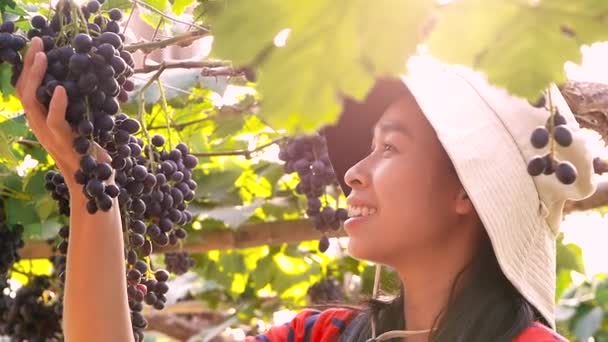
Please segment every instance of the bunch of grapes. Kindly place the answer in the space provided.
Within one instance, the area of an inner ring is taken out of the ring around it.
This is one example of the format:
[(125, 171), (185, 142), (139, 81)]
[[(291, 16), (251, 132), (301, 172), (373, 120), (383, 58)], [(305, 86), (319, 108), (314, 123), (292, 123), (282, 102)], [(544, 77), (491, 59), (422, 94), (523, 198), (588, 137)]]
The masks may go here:
[(308, 288), (307, 293), (308, 300), (310, 304), (321, 304), (331, 302), (340, 302), (344, 301), (345, 297), (344, 291), (340, 284), (340, 282), (334, 278), (329, 277), (315, 283)]
[[(337, 183), (328, 155), (325, 138), (320, 135), (294, 137), (282, 145), (279, 154), (279, 159), (285, 162), (284, 167), (286, 174), (296, 172), (300, 180), (296, 187), (296, 192), (305, 195), (307, 199), (307, 215), (313, 219), (316, 228), (325, 234), (330, 230), (338, 230), (343, 222), (348, 218), (348, 212), (343, 208), (336, 209), (326, 204), (324, 207), (321, 198), (326, 192), (326, 187)], [(324, 234), (319, 242), (319, 250), (324, 253), (329, 246), (328, 236)]]
[[(112, 198), (118, 196), (117, 189), (110, 185), (107, 192), (103, 182), (109, 180), (112, 174), (112, 167), (107, 163), (98, 163), (91, 154), (94, 143), (104, 146), (112, 142), (119, 145), (129, 144), (130, 135), (139, 131), (139, 123), (134, 120), (125, 120), (118, 122), (114, 116), (120, 112), (119, 101), (124, 102), (128, 100), (127, 91), (133, 90), (134, 84), (128, 79), (133, 73), (134, 63), (131, 54), (123, 49), (124, 36), (120, 33), (119, 22), (123, 16), (119, 9), (109, 10), (109, 19), (102, 14), (98, 14), (93, 21), (89, 22), (91, 15), (99, 12), (101, 4), (96, 0), (92, 0), (80, 8), (70, 2), (63, 1), (58, 4), (59, 9), (49, 22), (41, 15), (34, 16), (31, 20), (32, 29), (27, 33), (30, 39), (36, 36), (42, 39), (48, 63), (46, 75), (36, 93), (37, 100), (48, 108), (53, 94), (57, 86), (64, 86), (69, 100), (66, 112), (66, 119), (77, 134), (73, 147), (81, 155), (80, 168), (76, 177), (84, 186), (83, 190), (88, 199), (87, 208), (91, 214), (99, 210), (108, 211), (112, 206)], [(60, 203), (60, 211), (65, 212), (67, 208), (66, 202), (67, 190), (62, 180), (50, 176), (53, 186), (47, 180), (47, 184), (53, 195)], [(70, 30), (76, 24), (77, 29)]]
[(13, 264), (20, 260), (19, 249), (24, 246), (24, 242), (22, 238), (24, 227), (18, 224), (14, 225), (10, 225), (5, 223), (0, 223), (0, 283), (7, 279)]
[(3, 315), (4, 321), (3, 334), (11, 336), (14, 341), (57, 341), (61, 340), (61, 315), (57, 313), (57, 309), (58, 301), (53, 299), (49, 292), (51, 289), (51, 283), (49, 278), (45, 276), (36, 276), (26, 285), (17, 290), (15, 298), (12, 300), (8, 309)]
[[(131, 54), (124, 49), (124, 36), (120, 31), (119, 23), (124, 14), (118, 9), (101, 11), (103, 0), (91, 0), (80, 6), (68, 0), (60, 0), (50, 20), (40, 15), (33, 16), (27, 38), (41, 37), (47, 59), (47, 70), (40, 86), (36, 91), (36, 99), (47, 108), (57, 85), (65, 88), (68, 99), (66, 118), (76, 136), (72, 146), (80, 156), (80, 167), (74, 176), (88, 200), (86, 206), (88, 212), (108, 211), (117, 203), (123, 219), (123, 229), (126, 239), (127, 279), (134, 333), (138, 340), (143, 339), (142, 329), (147, 325), (141, 314), (143, 302), (162, 310), (166, 299), (168, 272), (161, 270), (152, 270), (147, 261), (155, 246), (177, 245), (187, 235), (182, 226), (192, 221), (192, 215), (187, 209), (187, 203), (194, 198), (197, 185), (192, 178), (192, 171), (199, 162), (183, 142), (174, 147), (167, 147), (163, 136), (155, 136), (146, 142), (135, 136), (142, 128), (138, 121), (120, 112), (120, 103), (128, 100), (127, 92), (133, 90), (134, 84), (128, 79), (133, 73), (134, 64)], [(16, 32), (14, 23), (6, 22), (0, 28), (0, 61), (13, 64), (13, 85), (23, 69), (21, 51), (28, 41)], [(45, 186), (58, 203), (60, 214), (70, 215), (69, 192), (63, 175), (53, 170), (46, 174)], [(58, 233), (63, 240), (56, 247), (62, 255), (57, 257), (59, 278), (63, 281), (65, 274), (65, 257), (68, 247), (69, 227), (64, 227)], [(93, 155), (98, 147), (106, 150), (111, 158), (111, 163), (99, 162)]]
[(9, 311), (13, 304), (14, 300), (9, 294), (10, 292), (10, 288), (8, 283), (8, 279), (0, 279), (0, 335), (2, 335), (6, 328), (7, 316), (8, 311)]
[[(535, 128), (531, 136), (531, 145), (538, 149), (542, 149), (546, 147), (552, 139), (558, 144), (563, 147), (567, 147), (571, 145), (573, 141), (573, 137), (571, 132), (564, 117), (557, 110), (554, 114), (550, 116), (545, 125)], [(546, 155), (533, 157), (528, 163), (527, 171), (532, 176), (537, 176), (541, 174), (550, 175), (554, 173), (560, 182), (567, 185), (574, 183), (577, 176), (577, 171), (574, 165), (567, 161), (556, 160), (552, 145), (550, 150)]]
[(172, 252), (168, 253), (165, 253), (165, 260), (166, 270), (170, 272), (178, 275), (185, 274), (190, 268), (195, 266), (195, 260), (191, 258), (187, 252)]
[(23, 65), (22, 56), (20, 52), (26, 45), (27, 41), (23, 36), (15, 34), (16, 27), (14, 23), (6, 20), (0, 27), (0, 64), (5, 62), (11, 64), (13, 72), (11, 82), (14, 86), (22, 69)]

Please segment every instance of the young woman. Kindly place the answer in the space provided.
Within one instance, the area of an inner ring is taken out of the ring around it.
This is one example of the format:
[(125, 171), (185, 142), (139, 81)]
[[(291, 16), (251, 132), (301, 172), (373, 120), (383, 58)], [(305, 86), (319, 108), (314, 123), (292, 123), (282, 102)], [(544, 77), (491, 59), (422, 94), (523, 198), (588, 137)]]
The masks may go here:
[[(248, 337), (248, 341), (332, 341), (405, 340), (409, 342), (430, 341), (502, 341), (535, 342), (564, 341), (554, 330), (555, 241), (565, 200), (586, 198), (596, 189), (592, 179), (592, 159), (572, 114), (556, 90), (550, 93), (573, 134), (573, 142), (567, 147), (555, 146), (555, 158), (573, 163), (579, 172), (576, 181), (568, 185), (560, 183), (553, 174), (530, 177), (527, 171), (527, 162), (534, 156), (548, 152), (534, 149), (530, 143), (530, 132), (547, 121), (549, 113), (490, 86), (483, 77), (466, 68), (446, 66), (428, 58), (412, 58), (409, 74), (401, 79), (380, 79), (363, 104), (348, 99), (338, 124), (325, 130), (331, 160), (348, 200), (350, 219), (345, 222), (351, 256), (394, 268), (402, 282), (401, 295), (390, 301), (371, 300), (365, 309), (334, 308), (322, 311), (302, 310), (290, 324), (275, 327), (261, 336)], [(66, 288), (64, 322), (67, 341), (132, 341), (125, 289), (119, 214), (115, 211), (88, 216), (75, 183), (71, 180), (72, 230)], [(35, 39), (25, 61), (25, 69), (17, 87), (32, 128), (65, 175), (71, 175), (77, 166), (77, 158), (71, 151), (70, 130), (63, 120), (65, 108), (65, 92), (58, 86), (48, 116), (27, 89), (36, 89), (46, 66), (44, 55), (39, 55), (40, 41)], [(89, 260), (104, 260), (103, 264), (88, 265)], [(104, 282), (97, 279), (97, 274), (105, 274)], [(102, 150), (99, 158), (108, 158)]]

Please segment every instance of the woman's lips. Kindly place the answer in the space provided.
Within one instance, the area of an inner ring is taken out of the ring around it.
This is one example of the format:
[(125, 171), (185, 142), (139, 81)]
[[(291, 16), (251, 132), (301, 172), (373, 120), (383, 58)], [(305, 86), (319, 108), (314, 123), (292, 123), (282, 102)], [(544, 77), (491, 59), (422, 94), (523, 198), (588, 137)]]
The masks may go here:
[(349, 232), (360, 227), (366, 223), (375, 216), (376, 216), (375, 212), (374, 214), (363, 216), (349, 217), (344, 223), (344, 227), (345, 231)]

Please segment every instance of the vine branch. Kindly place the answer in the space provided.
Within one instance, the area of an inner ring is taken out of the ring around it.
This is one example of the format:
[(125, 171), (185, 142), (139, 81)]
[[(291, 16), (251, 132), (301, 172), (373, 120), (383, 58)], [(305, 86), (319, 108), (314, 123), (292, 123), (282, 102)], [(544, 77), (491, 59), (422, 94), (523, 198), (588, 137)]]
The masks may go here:
[[(223, 68), (221, 69), (227, 68), (226, 64), (220, 61), (180, 61), (182, 62), (169, 63), (165, 63), (164, 66), (165, 69), (177, 69), (175, 68), (190, 69), (200, 68), (207, 69), (211, 69), (213, 68), (218, 69)], [(144, 65), (143, 67), (135, 69), (133, 73), (148, 73), (159, 69), (162, 64), (156, 65)], [(235, 74), (240, 74), (240, 71), (233, 70), (232, 73)], [(208, 76), (213, 76), (212, 74)]]
[(245, 158), (250, 158), (253, 153), (257, 152), (266, 148), (272, 145), (280, 142), (286, 138), (279, 138), (250, 150), (248, 149), (243, 150), (225, 151), (212, 152), (198, 153), (191, 153), (198, 157), (203, 157), (224, 156), (237, 156), (241, 155), (247, 157)]
[(171, 45), (177, 45), (184, 46), (191, 43), (196, 40), (208, 35), (208, 31), (202, 30), (195, 31), (189, 31), (166, 39), (148, 42), (142, 42), (126, 45), (123, 49), (130, 52), (134, 52), (140, 50), (144, 52), (148, 52), (152, 51), (156, 49), (164, 48)]

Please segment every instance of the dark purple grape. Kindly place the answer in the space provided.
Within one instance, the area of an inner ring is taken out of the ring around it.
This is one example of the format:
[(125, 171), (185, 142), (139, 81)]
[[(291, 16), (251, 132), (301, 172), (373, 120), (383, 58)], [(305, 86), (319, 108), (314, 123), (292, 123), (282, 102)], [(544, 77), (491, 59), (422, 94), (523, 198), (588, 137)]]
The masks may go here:
[(536, 156), (529, 161), (527, 169), (529, 175), (533, 176), (537, 176), (543, 173), (547, 165), (547, 162), (545, 158), (541, 156)]
[(96, 213), (98, 209), (98, 208), (94, 200), (89, 200), (91, 201), (88, 201), (86, 206), (87, 208), (87, 212), (92, 215)]
[(108, 184), (105, 189), (105, 193), (111, 197), (112, 198), (114, 198), (118, 196), (120, 191), (118, 187), (117, 186), (113, 184)]
[(26, 41), (24, 37), (16, 35), (13, 35), (12, 39), (10, 43), (10, 48), (14, 50), (18, 51), (22, 50), (25, 46), (26, 45)]
[(112, 198), (104, 193), (97, 197), (97, 207), (103, 211), (107, 211), (111, 209), (112, 205)]
[(32, 27), (39, 29), (44, 29), (47, 25), (47, 19), (40, 15), (34, 15), (36, 16), (32, 17), (31, 22)]
[(91, 174), (90, 173), (94, 172), (95, 168), (96, 168), (97, 164), (95, 160), (92, 156), (88, 155), (86, 155), (81, 158), (80, 162), (80, 166), (83, 171), (83, 172), (87, 173)]
[(161, 147), (164, 145), (165, 141), (163, 137), (159, 135), (156, 135), (152, 137), (151, 141), (153, 145), (157, 147)]
[(144, 166), (140, 165), (136, 165), (132, 170), (132, 174), (135, 179), (135, 180), (142, 181), (145, 179), (148, 174), (147, 170)]
[(76, 75), (82, 74), (82, 73), (86, 72), (90, 65), (90, 61), (88, 55), (83, 53), (75, 53), (70, 57), (69, 66), (70, 72)]
[(88, 194), (92, 197), (98, 197), (104, 194), (105, 187), (103, 183), (100, 180), (96, 179), (93, 179), (89, 180), (86, 186), (86, 190)]
[(72, 42), (72, 47), (79, 53), (88, 53), (91, 49), (93, 45), (93, 43), (92, 39), (88, 34), (80, 33), (74, 37), (74, 38)]
[(549, 132), (546, 127), (542, 126), (538, 126), (533, 132), (531, 138), (531, 143), (534, 147), (539, 149), (543, 148), (548, 144), (549, 140), (550, 137)]
[(91, 0), (86, 4), (87, 10), (91, 13), (96, 13), (99, 11), (100, 7), (100, 3), (96, 0)]
[(131, 245), (137, 248), (138, 248), (144, 245), (144, 243), (145, 239), (144, 239), (143, 235), (139, 234), (132, 234), (130, 237), (130, 239)]
[[(111, 32), (104, 32), (98, 38), (100, 43), (107, 43), (111, 45), (117, 49), (120, 49), (122, 46), (122, 41), (118, 34)], [(104, 25), (99, 25), (101, 26), (103, 27)], [(96, 24), (99, 24), (96, 21)]]
[(184, 165), (188, 168), (191, 169), (195, 168), (198, 162), (198, 161), (197, 157), (191, 154), (190, 154), (186, 156), (183, 161)]
[(111, 44), (105, 43), (100, 45), (99, 46), (96, 51), (96, 53), (100, 55), (108, 62), (112, 60), (112, 59), (115, 55), (116, 49)]
[(105, 163), (99, 163), (96, 168), (95, 173), (97, 177), (101, 180), (107, 180), (111, 177), (112, 173), (112, 168), (109, 164)]
[(567, 147), (571, 145), (573, 141), (572, 133), (570, 131), (567, 126), (563, 125), (560, 125), (555, 127), (553, 134), (555, 141), (559, 144), (564, 147)]
[(15, 31), (15, 27), (14, 22), (10, 21), (4, 21), (0, 27), (0, 32), (9, 33), (14, 33)]
[(80, 154), (86, 154), (90, 148), (90, 144), (89, 140), (82, 136), (77, 138), (76, 138), (74, 142), (74, 146), (73, 146), (75, 151)]
[(81, 75), (78, 81), (78, 85), (80, 89), (81, 93), (87, 95), (92, 93), (97, 90), (98, 84), (98, 80), (97, 76), (93, 73), (92, 72), (88, 72), (82, 75)]
[(560, 182), (566, 185), (569, 185), (575, 182), (577, 177), (577, 172), (575, 167), (569, 162), (565, 161), (561, 161), (558, 165), (555, 172), (557, 177)]
[(78, 130), (79, 134), (86, 137), (91, 135), (93, 131), (93, 124), (88, 120), (82, 120), (78, 125)]
[[(106, 32), (112, 32), (118, 34), (120, 33), (120, 26), (118, 22), (113, 20), (107, 23), (105, 29)], [(122, 41), (122, 38), (121, 39)]]
[(130, 133), (133, 134), (137, 133), (140, 129), (140, 125), (138, 121), (130, 118), (126, 120), (125, 120), (120, 127), (120, 128), (125, 130)]
[(328, 249), (330, 245), (329, 238), (325, 235), (323, 235), (319, 241), (318, 250), (323, 253)]
[(136, 269), (132, 268), (134, 269), (129, 270), (127, 274), (127, 278), (132, 284), (136, 284), (139, 283), (142, 275), (140, 271)]
[(122, 18), (122, 13), (119, 9), (115, 8), (114, 8), (110, 10), (109, 15), (110, 19), (114, 20), (115, 21), (120, 21)]

